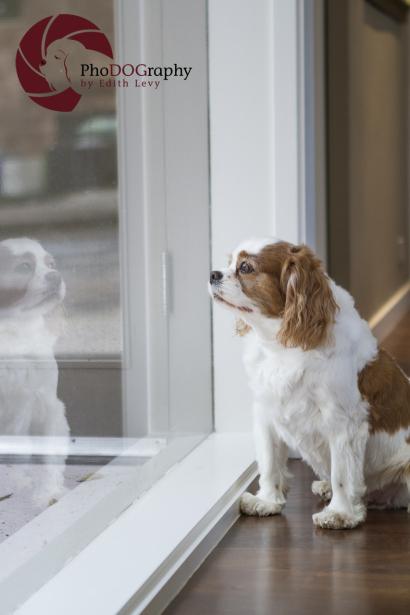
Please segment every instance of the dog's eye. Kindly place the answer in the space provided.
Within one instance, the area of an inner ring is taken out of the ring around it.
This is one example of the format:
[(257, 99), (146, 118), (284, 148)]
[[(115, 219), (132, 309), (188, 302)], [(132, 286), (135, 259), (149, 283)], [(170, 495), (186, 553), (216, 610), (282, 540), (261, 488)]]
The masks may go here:
[(15, 271), (18, 273), (28, 273), (33, 271), (33, 267), (32, 263), (28, 262), (21, 262), (15, 269)]
[(56, 269), (56, 262), (52, 259), (50, 260), (49, 260), (47, 264), (48, 268), (52, 269)]
[(246, 261), (242, 262), (239, 268), (240, 272), (244, 274), (248, 274), (253, 272), (254, 271), (253, 267), (247, 262)]

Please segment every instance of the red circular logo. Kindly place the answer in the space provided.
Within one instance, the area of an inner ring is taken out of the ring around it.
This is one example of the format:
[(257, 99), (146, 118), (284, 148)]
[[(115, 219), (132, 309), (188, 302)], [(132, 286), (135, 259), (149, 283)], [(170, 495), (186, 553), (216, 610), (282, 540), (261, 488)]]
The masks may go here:
[(73, 110), (79, 102), (81, 95), (75, 85), (75, 81), (79, 76), (78, 71), (81, 63), (90, 56), (93, 60), (95, 56), (113, 58), (112, 48), (105, 34), (94, 24), (88, 20), (76, 15), (66, 14), (60, 14), (42, 19), (31, 27), (22, 38), (16, 55), (16, 68), (19, 80), (24, 90), (31, 99), (40, 106), (56, 111), (68, 112)]

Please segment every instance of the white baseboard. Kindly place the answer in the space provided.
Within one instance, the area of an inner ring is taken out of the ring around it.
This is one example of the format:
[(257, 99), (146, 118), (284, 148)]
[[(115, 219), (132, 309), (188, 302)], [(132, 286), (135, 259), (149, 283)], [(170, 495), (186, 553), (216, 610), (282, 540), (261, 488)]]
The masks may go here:
[[(19, 615), (42, 615), (50, 611), (50, 605), (58, 604), (58, 615), (86, 615), (90, 613), (131, 615), (158, 615), (177, 594), (239, 516), (239, 498), (248, 485), (256, 478), (257, 472), (252, 434), (214, 434), (209, 436), (181, 461), (173, 465), (171, 469), (45, 584), (14, 612)], [(3, 608), (3, 594), (0, 614), (12, 612)], [(110, 588), (112, 591), (100, 591), (99, 588)]]
[(369, 324), (373, 332), (379, 341), (380, 343), (388, 336), (410, 309), (410, 281), (405, 284), (397, 291), (390, 298), (369, 320)]
[(146, 595), (144, 601), (147, 606), (141, 610), (140, 601), (138, 594), (122, 609), (119, 615), (157, 615), (162, 612), (180, 592), (188, 581), (218, 544), (240, 516), (239, 509), (239, 500), (241, 495), (257, 476), (257, 470), (256, 463), (252, 463), (235, 482), (234, 484), (200, 522), (196, 530), (196, 537), (187, 536), (177, 556), (175, 552), (163, 568), (168, 567), (168, 573), (164, 574), (165, 570), (161, 571), (163, 577), (159, 586), (158, 584), (159, 578), (154, 579), (150, 592), (144, 587), (143, 591)]

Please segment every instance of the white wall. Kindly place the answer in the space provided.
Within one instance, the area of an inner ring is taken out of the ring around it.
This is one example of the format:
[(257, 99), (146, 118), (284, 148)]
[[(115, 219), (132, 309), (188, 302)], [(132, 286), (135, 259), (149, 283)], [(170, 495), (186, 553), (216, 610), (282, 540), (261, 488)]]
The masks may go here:
[[(212, 267), (216, 269), (226, 266), (227, 254), (242, 240), (250, 236), (274, 235), (295, 242), (304, 238), (304, 152), (304, 141), (300, 138), (303, 104), (299, 95), (301, 81), (299, 32), (301, 4), (295, 0), (209, 0), (210, 110), (211, 212), (212, 250)], [(216, 306), (213, 323), (214, 345), (215, 424), (217, 431), (242, 431), (251, 429), (251, 397), (241, 360), (242, 340), (234, 335), (234, 317)]]

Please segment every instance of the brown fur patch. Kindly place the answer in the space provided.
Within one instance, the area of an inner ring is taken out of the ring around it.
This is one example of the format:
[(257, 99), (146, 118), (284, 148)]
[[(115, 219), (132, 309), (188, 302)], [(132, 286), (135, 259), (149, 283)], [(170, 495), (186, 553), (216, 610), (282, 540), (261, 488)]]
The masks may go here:
[[(295, 246), (286, 242), (279, 242), (263, 248), (259, 254), (253, 255), (243, 251), (238, 255), (236, 266), (237, 275), (244, 293), (258, 304), (263, 315), (272, 318), (282, 317), (283, 321), (278, 338), (286, 347), (301, 347), (305, 350), (313, 349), (327, 341), (330, 328), (338, 308), (330, 288), (328, 279), (319, 260), (306, 245)], [(253, 268), (253, 272), (241, 274), (240, 267), (244, 261)]]
[[(243, 293), (257, 303), (262, 313), (268, 317), (278, 317), (282, 315), (285, 305), (285, 294), (282, 289), (280, 283), (281, 272), (289, 249), (289, 244), (282, 242), (265, 247), (258, 255), (252, 255), (243, 251), (238, 254), (236, 266), (237, 274)], [(253, 272), (245, 274), (241, 274), (240, 269), (240, 265), (244, 262), (248, 263), (253, 268)]]
[(279, 337), (284, 345), (292, 347), (300, 346), (305, 350), (313, 349), (327, 342), (331, 326), (334, 322), (338, 308), (329, 284), (329, 280), (324, 270), (321, 262), (307, 246), (292, 246), (291, 253), (282, 270), (282, 284), (286, 286), (286, 300), (282, 326)]
[(372, 433), (383, 431), (392, 434), (403, 428), (410, 427), (410, 384), (408, 379), (390, 355), (384, 349), (380, 349), (377, 358), (366, 366), (360, 373), (358, 379), (358, 384), (361, 395), (370, 405), (369, 417), (370, 429)]
[(379, 478), (384, 485), (393, 484), (398, 484), (405, 481), (410, 474), (410, 460), (406, 460), (401, 463), (397, 463), (389, 465), (384, 468)]

